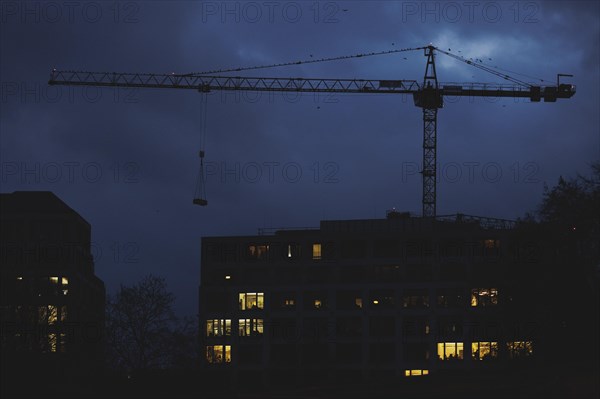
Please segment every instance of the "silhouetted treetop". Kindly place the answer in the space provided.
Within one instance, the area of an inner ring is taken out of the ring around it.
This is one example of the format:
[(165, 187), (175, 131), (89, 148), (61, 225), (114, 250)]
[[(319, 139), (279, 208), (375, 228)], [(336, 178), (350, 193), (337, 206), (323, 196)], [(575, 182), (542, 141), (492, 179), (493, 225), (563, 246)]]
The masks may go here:
[(148, 275), (140, 282), (131, 286), (121, 286), (114, 299), (107, 299), (106, 312), (107, 340), (109, 361), (114, 368), (127, 371), (141, 371), (177, 367), (181, 360), (186, 354), (191, 357), (195, 357), (195, 351), (188, 346), (189, 342), (194, 341), (193, 324), (190, 320), (177, 318), (172, 308), (175, 296), (167, 290), (165, 278)]
[(576, 178), (567, 180), (560, 176), (558, 184), (551, 189), (545, 188), (544, 197), (538, 211), (541, 221), (556, 224), (558, 228), (569, 229), (574, 232), (588, 233), (597, 228), (600, 217), (600, 162), (596, 162), (591, 165), (592, 172), (591, 177), (587, 178), (580, 175)]

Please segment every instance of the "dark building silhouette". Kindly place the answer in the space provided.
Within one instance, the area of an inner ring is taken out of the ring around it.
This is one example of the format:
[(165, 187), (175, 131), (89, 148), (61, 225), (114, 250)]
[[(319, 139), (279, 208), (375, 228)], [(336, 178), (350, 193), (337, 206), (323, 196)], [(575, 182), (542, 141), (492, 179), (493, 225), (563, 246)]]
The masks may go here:
[(539, 330), (543, 323), (544, 289), (538, 270), (548, 265), (538, 238), (516, 228), (514, 222), (459, 214), (446, 217), (422, 218), (393, 211), (385, 219), (322, 221), (318, 229), (260, 231), (257, 236), (203, 237), (199, 310), (202, 360), (206, 375), (234, 386), (350, 386), (357, 384), (424, 379), (434, 375), (445, 376), (479, 373), (501, 373), (507, 369), (537, 367), (557, 344)]
[(94, 263), (91, 253), (91, 228), (89, 223), (54, 194), (50, 192), (24, 191), (0, 194), (1, 248), (1, 292), (0, 309), (1, 313), (2, 385), (12, 384), (12, 389), (35, 389), (60, 392), (62, 384), (68, 384), (94, 374), (102, 367), (105, 289), (103, 283), (94, 273)]

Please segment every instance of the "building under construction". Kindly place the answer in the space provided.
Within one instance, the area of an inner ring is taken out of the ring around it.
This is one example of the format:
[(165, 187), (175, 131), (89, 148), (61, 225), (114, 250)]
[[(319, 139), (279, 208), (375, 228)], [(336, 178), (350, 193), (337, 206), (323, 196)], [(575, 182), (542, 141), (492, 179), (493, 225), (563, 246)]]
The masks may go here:
[(543, 249), (535, 238), (521, 232), (512, 221), (458, 215), (423, 218), (393, 211), (385, 219), (322, 221), (319, 228), (260, 230), (257, 236), (203, 237), (200, 294), (200, 325), (203, 368), (207, 374), (239, 386), (258, 385), (313, 386), (422, 379), (465, 372), (496, 372), (518, 365), (530, 366), (542, 360), (538, 353), (551, 346), (549, 334), (540, 334), (539, 290), (543, 284), (536, 276), (544, 260)]

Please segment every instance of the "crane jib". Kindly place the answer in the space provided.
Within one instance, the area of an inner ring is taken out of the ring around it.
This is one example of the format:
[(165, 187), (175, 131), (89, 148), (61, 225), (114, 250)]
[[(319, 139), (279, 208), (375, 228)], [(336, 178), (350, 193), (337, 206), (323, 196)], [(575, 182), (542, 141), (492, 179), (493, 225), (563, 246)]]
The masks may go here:
[[(138, 88), (190, 89), (205, 93), (222, 90), (291, 92), (310, 93), (412, 94), (415, 106), (422, 108), (423, 116), (423, 160), (421, 173), (423, 182), (422, 205), (422, 217), (435, 217), (437, 210), (437, 110), (443, 107), (444, 98), (461, 97), (521, 98), (528, 99), (532, 102), (555, 102), (559, 99), (571, 98), (576, 93), (576, 86), (569, 84), (561, 84), (560, 77), (573, 77), (567, 74), (558, 74), (556, 85), (538, 86), (510, 76), (479, 63), (475, 63), (430, 45), (424, 48), (427, 63), (423, 80), (419, 82), (415, 80), (336, 79), (326, 78), (315, 79), (309, 78), (281, 78), (230, 76), (212, 76), (201, 73), (177, 74), (126, 73), (52, 70), (49, 85), (56, 85)], [(435, 66), (434, 49), (510, 82), (513, 84), (439, 82)], [(194, 204), (206, 205), (205, 198), (195, 198)]]
[(53, 70), (48, 84), (53, 85), (152, 88), (193, 89), (205, 92), (216, 90), (283, 91), (314, 92), (358, 93), (385, 94), (411, 93), (418, 98), (429, 97), (436, 99), (424, 102), (433, 105), (439, 103), (438, 96), (499, 97), (512, 97), (529, 98), (533, 102), (554, 102), (558, 98), (571, 98), (577, 89), (572, 84), (562, 84), (542, 87), (486, 83), (454, 83), (448, 84), (440, 83), (437, 89), (432, 89), (419, 85), (415, 80), (383, 80), (347, 79), (277, 78), (227, 77), (219, 76), (185, 76), (158, 74), (103, 73), (64, 71)]

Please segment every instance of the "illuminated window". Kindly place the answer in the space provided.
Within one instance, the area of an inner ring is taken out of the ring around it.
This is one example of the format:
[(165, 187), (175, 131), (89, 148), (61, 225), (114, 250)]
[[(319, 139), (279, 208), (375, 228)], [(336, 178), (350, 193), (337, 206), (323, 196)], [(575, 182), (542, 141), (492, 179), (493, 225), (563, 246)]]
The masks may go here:
[(405, 375), (406, 377), (417, 376), (422, 376), (429, 375), (429, 370), (416, 369), (408, 370), (409, 369), (405, 370)]
[(263, 319), (238, 319), (238, 328), (239, 336), (252, 336), (263, 335), (264, 330), (264, 326)]
[(56, 323), (58, 319), (58, 310), (56, 306), (52, 305), (42, 306), (38, 307), (38, 319), (39, 323), (43, 324), (52, 325)]
[(362, 298), (355, 298), (355, 304), (357, 308), (361, 308), (363, 307)]
[(15, 289), (15, 293), (20, 294), (24, 294), (26, 290), (25, 283), (22, 276), (18, 276), (17, 278), (16, 276)]
[(496, 358), (498, 357), (498, 342), (472, 342), (472, 349), (471, 347), (472, 358), (475, 360), (486, 360)]
[(206, 346), (206, 359), (208, 363), (231, 363), (231, 345), (216, 345), (214, 346)]
[(264, 293), (239, 293), (239, 310), (264, 309)]
[(231, 336), (231, 319), (212, 319), (206, 321), (206, 337), (224, 336), (223, 335), (227, 336)]
[(68, 287), (69, 281), (67, 277), (50, 276), (47, 281), (50, 283), (50, 287), (45, 288), (49, 290), (44, 293), (51, 294), (57, 294), (61, 291), (63, 295), (68, 295)]
[(375, 290), (370, 292), (370, 299), (372, 304), (379, 307), (384, 308), (394, 308), (394, 292), (390, 290)]
[(289, 243), (284, 246), (284, 249), (283, 256), (288, 259), (296, 259), (300, 258), (301, 253), (300, 249), (301, 249), (300, 245), (295, 243)]
[(515, 341), (513, 342), (507, 342), (506, 345), (508, 350), (509, 358), (513, 359), (514, 358), (527, 357), (533, 355), (533, 345), (532, 341)]
[(57, 352), (57, 334), (55, 333), (51, 333), (47, 335), (47, 348), (46, 346), (47, 351), (52, 352)]
[(321, 244), (319, 243), (314, 243), (312, 247), (312, 258), (313, 260), (317, 260), (321, 259)]
[(61, 322), (65, 322), (67, 318), (67, 307), (66, 305), (62, 305), (60, 311), (60, 320)]
[(494, 288), (477, 288), (471, 290), (471, 307), (484, 306), (492, 306), (498, 304), (498, 289)]
[(68, 288), (69, 282), (68, 277), (64, 276), (61, 279), (62, 290), (62, 294), (65, 296), (68, 295)]
[(248, 248), (248, 258), (253, 259), (266, 260), (268, 255), (269, 249), (269, 245), (249, 245)]
[(328, 308), (328, 303), (327, 301), (328, 297), (328, 293), (322, 289), (317, 291), (310, 291), (304, 292), (304, 299), (303, 306), (305, 310), (322, 310)]
[(295, 308), (296, 306), (296, 300), (292, 298), (288, 298), (283, 300), (283, 306), (286, 308)]
[(271, 308), (274, 310), (291, 310), (295, 309), (296, 303), (296, 293), (289, 291), (281, 291), (283, 292), (273, 291), (271, 299)]
[(295, 306), (295, 300), (293, 299), (286, 299), (284, 303), (286, 307), (287, 306)]
[(40, 336), (40, 349), (43, 353), (47, 353), (66, 352), (66, 334), (62, 333), (58, 334), (53, 332)]
[(441, 360), (462, 360), (464, 351), (464, 344), (461, 342), (438, 342), (437, 345), (438, 358)]
[(484, 247), (487, 249), (499, 248), (500, 246), (500, 241), (496, 239), (488, 239), (484, 240)]

